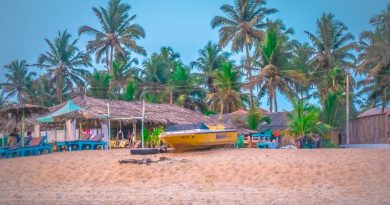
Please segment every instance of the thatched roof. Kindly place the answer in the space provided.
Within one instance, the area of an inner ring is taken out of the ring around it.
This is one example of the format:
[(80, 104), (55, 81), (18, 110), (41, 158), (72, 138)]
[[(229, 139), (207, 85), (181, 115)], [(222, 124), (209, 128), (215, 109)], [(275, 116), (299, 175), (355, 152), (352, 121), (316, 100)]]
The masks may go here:
[[(271, 119), (271, 123), (270, 124), (264, 123), (260, 124), (260, 130), (258, 131), (273, 130), (284, 130), (288, 128), (288, 121), (287, 114), (286, 112), (282, 112), (270, 113), (263, 109), (258, 109), (260, 110), (258, 111), (267, 116)], [(248, 111), (244, 110), (239, 110), (234, 112), (222, 115), (222, 120), (226, 123), (230, 123), (234, 125), (239, 126), (245, 124), (247, 119), (248, 113)], [(220, 115), (216, 115), (213, 117), (218, 118), (219, 116)]]
[(287, 117), (287, 113), (285, 112), (274, 112), (276, 113), (271, 113), (265, 114), (270, 117), (271, 121), (271, 123), (269, 124), (265, 123), (260, 125), (260, 131), (271, 130), (271, 131), (276, 130), (284, 130), (288, 128), (288, 125), (289, 121)]
[(28, 104), (19, 104), (17, 105), (11, 105), (4, 108), (0, 110), (0, 125), (1, 129), (3, 129), (9, 132), (10, 132), (15, 128), (21, 129), (22, 114), (24, 111), (25, 119), (25, 124), (26, 128), (34, 126), (36, 123), (33, 119), (38, 116), (46, 112), (48, 112), (48, 108), (36, 105)]
[[(166, 125), (173, 124), (188, 124), (202, 122), (206, 124), (217, 124), (217, 121), (200, 113), (174, 105), (166, 104), (154, 104), (145, 102), (145, 122), (149, 123)], [(109, 104), (110, 112), (110, 120), (132, 121), (132, 118), (142, 116), (142, 101), (134, 101), (130, 102), (115, 100), (108, 100), (98, 99), (86, 96), (79, 96), (71, 100), (77, 105), (88, 112), (94, 113), (98, 115), (107, 115), (107, 104)], [(63, 107), (67, 103), (63, 103), (54, 107), (50, 108), (50, 112), (54, 112), (58, 110)]]

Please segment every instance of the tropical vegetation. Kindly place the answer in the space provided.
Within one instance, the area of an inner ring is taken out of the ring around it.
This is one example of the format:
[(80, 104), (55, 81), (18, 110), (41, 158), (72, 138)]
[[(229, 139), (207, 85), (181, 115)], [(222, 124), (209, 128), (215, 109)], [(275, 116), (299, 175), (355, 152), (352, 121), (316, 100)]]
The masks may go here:
[[(153, 103), (169, 103), (195, 110), (199, 110), (205, 114), (216, 113), (220, 115), (242, 109), (249, 110), (247, 125), (252, 129), (257, 129), (262, 117), (257, 111), (264, 98), (270, 112), (279, 112), (279, 96), (286, 96), (294, 107), (289, 116), (291, 121), (290, 130), (295, 136), (302, 136), (314, 132), (321, 133), (323, 128), (342, 129), (346, 120), (345, 106), (347, 94), (351, 99), (351, 118), (359, 105), (361, 109), (378, 106), (383, 110), (390, 102), (390, 5), (369, 21), (374, 28), (361, 33), (359, 41), (355, 41), (353, 36), (345, 25), (332, 13), (324, 13), (315, 21), (315, 31), (304, 31), (309, 38), (309, 42), (300, 42), (294, 39), (294, 32), (279, 19), (269, 20), (278, 9), (267, 7), (266, 0), (234, 0), (232, 4), (225, 4), (220, 7), (220, 13), (211, 19), (211, 28), (218, 29), (219, 35), (218, 43), (208, 42), (199, 49), (197, 57), (187, 64), (182, 59), (180, 54), (173, 48), (166, 46), (148, 55), (140, 40), (146, 37), (147, 31), (140, 25), (136, 23), (136, 15), (132, 13), (131, 6), (120, 0), (109, 0), (106, 7), (93, 7), (92, 10), (101, 28), (85, 25), (80, 27), (78, 35), (85, 35), (90, 38), (86, 45), (79, 45), (77, 38), (66, 30), (60, 31), (54, 39), (46, 38), (47, 51), (38, 56), (37, 62), (28, 63), (24, 60), (13, 60), (4, 67), (6, 71), (4, 82), (0, 83), (1, 95), (0, 102), (3, 107), (9, 101), (52, 106), (61, 103), (78, 95), (85, 95), (105, 99), (119, 99), (129, 101), (144, 99)], [(313, 107), (307, 103), (318, 101), (319, 107)], [(350, 93), (346, 93), (347, 79), (350, 83)], [(233, 57), (242, 57), (242, 61), (233, 61)], [(145, 56), (141, 61), (136, 57)]]

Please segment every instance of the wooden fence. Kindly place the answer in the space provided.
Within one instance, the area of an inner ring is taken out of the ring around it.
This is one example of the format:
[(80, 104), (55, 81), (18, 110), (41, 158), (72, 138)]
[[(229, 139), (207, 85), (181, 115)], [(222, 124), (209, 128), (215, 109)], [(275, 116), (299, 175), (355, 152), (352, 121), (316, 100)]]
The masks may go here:
[(350, 135), (350, 144), (385, 144), (389, 143), (389, 140), (387, 134), (390, 130), (390, 115), (381, 114), (379, 115), (375, 115), (364, 117), (354, 119), (349, 121)]

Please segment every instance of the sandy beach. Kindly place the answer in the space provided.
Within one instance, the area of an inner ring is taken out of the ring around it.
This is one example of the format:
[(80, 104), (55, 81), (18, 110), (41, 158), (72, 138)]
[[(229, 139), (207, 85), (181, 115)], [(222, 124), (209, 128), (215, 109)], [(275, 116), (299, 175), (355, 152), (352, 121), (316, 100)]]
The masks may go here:
[(90, 151), (55, 153), (48, 155), (0, 160), (0, 204), (388, 204), (390, 200), (390, 149), (331, 149), (309, 150), (269, 150), (247, 149), (223, 149), (194, 152), (161, 154), (147, 157), (155, 160), (162, 156), (171, 159), (148, 165), (128, 164), (118, 164), (119, 159), (139, 159), (146, 156), (131, 156), (128, 150)]

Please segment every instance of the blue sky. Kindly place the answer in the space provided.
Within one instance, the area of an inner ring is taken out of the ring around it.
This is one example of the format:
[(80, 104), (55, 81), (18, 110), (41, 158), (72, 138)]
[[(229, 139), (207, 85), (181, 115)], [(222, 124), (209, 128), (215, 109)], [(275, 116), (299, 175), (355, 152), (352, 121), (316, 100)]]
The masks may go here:
[[(78, 28), (83, 25), (88, 25), (99, 28), (98, 22), (91, 9), (94, 6), (106, 6), (107, 1), (97, 0), (0, 0), (0, 80), (4, 81), (4, 65), (15, 59), (25, 59), (29, 63), (35, 63), (39, 54), (48, 50), (43, 38), (53, 39), (57, 34), (58, 30), (68, 30), (76, 39)], [(218, 32), (210, 28), (210, 21), (216, 15), (221, 15), (219, 8), (222, 4), (234, 2), (231, 0), (121, 0), (132, 6), (131, 14), (137, 14), (136, 22), (142, 25), (146, 31), (146, 39), (139, 41), (140, 45), (145, 47), (149, 55), (163, 46), (170, 46), (180, 53), (183, 60), (187, 64), (197, 58), (198, 49), (202, 48), (208, 41), (218, 42)], [(280, 13), (270, 16), (271, 19), (280, 18), (288, 26), (294, 28), (295, 32), (294, 38), (303, 41), (307, 41), (305, 30), (314, 32), (316, 19), (324, 12), (331, 12), (335, 14), (336, 18), (348, 26), (350, 32), (357, 38), (360, 32), (371, 28), (368, 22), (370, 17), (377, 14), (389, 4), (390, 0), (268, 0), (268, 6), (278, 9)], [(279, 108), (290, 110), (290, 104), (280, 95)], [(87, 40), (91, 37), (81, 36), (79, 43), (80, 48), (84, 51)], [(240, 55), (235, 56), (238, 60)]]

